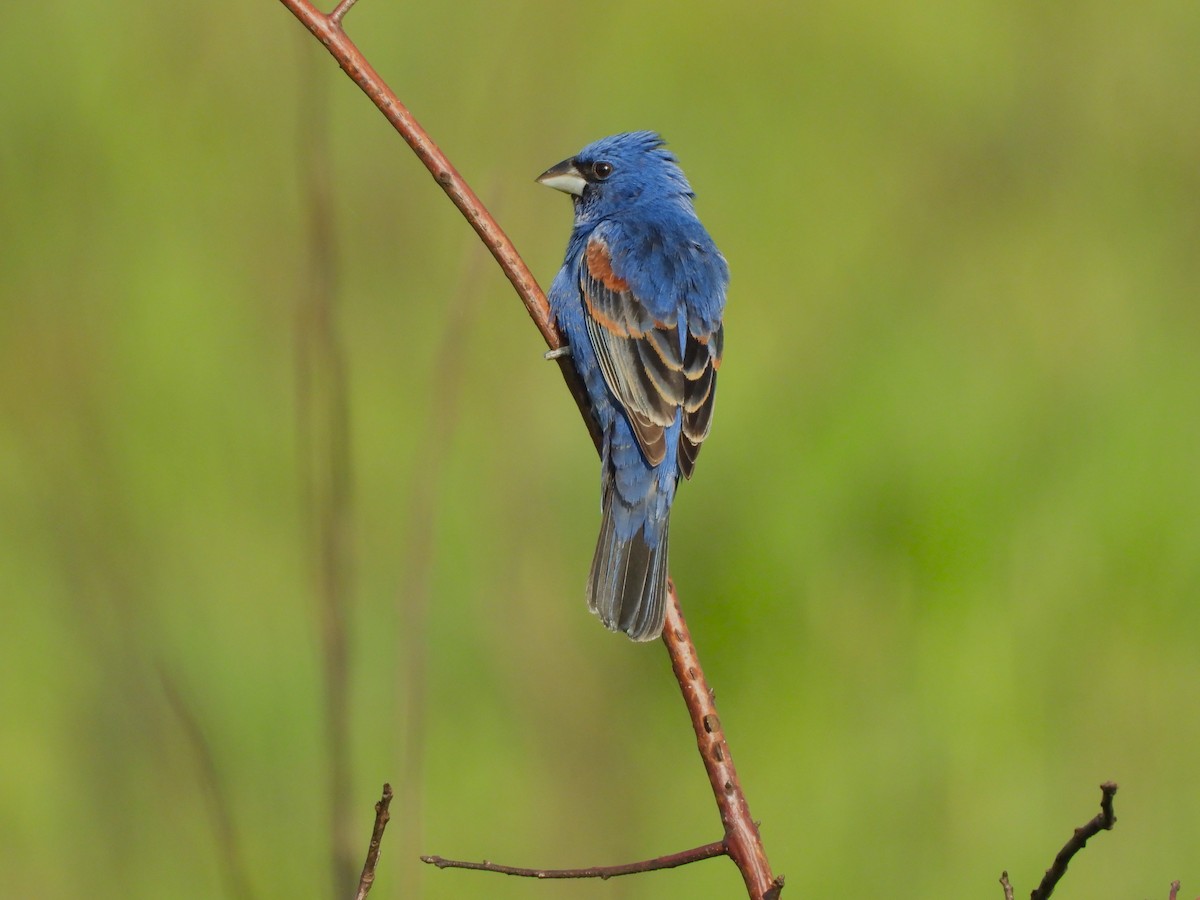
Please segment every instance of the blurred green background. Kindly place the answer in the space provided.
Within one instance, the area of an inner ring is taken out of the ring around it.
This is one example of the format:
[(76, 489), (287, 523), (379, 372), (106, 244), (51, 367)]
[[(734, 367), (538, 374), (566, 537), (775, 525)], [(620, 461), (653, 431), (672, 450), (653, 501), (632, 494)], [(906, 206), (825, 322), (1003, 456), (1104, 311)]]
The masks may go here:
[[(1029, 892), (1070, 830), (1095, 813), (1102, 779), (1118, 780), (1118, 825), (1075, 860), (1060, 896), (1164, 897), (1171, 878), (1200, 889), (1200, 3), (1176, 2), (692, 4), (416, 4), (362, 0), (348, 31), (493, 210), (545, 285), (561, 262), (570, 204), (531, 179), (596, 136), (636, 127), (661, 130), (681, 159), (733, 274), (716, 429), (675, 509), (671, 563), (756, 818), (787, 896), (1000, 897), (1000, 870)], [(582, 590), (598, 525), (598, 464), (570, 398), (513, 293), (457, 213), (374, 108), (279, 2), (112, 4), (81, 0), (10, 7), (0, 57), (0, 726), (0, 894), (17, 897), (330, 897), (331, 814), (318, 552), (330, 367), (296, 313), (322, 269), (310, 237), (312, 121), (327, 131), (338, 292), (336, 326), (348, 384), (348, 487), (341, 520), (348, 613), (346, 848), (360, 861), (382, 781), (398, 789), (374, 897), (742, 897), (739, 874), (723, 860), (609, 883), (539, 883), (422, 868), (418, 852), (549, 867), (622, 862), (719, 839), (719, 822), (664, 651), (610, 636), (585, 610)]]

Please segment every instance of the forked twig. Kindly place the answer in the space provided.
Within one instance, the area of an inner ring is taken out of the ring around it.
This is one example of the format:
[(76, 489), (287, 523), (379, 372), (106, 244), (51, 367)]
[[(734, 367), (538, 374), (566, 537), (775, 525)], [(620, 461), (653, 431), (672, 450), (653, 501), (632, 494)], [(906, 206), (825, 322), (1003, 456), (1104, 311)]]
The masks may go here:
[[(565, 345), (541, 288), (507, 236), (451, 163), (351, 41), (342, 29), (342, 19), (354, 0), (343, 0), (330, 16), (320, 12), (307, 0), (280, 0), (325, 47), (391, 123), (478, 234), (517, 291), (533, 321), (552, 350)], [(699, 659), (680, 609), (677, 593), (672, 583), (663, 638), (695, 729), (699, 748), (722, 819), (725, 835), (722, 845), (738, 867), (752, 900), (774, 900), (782, 889), (782, 880), (773, 878), (757, 827), (750, 815)], [(600, 435), (588, 408), (586, 394), (568, 359), (559, 357), (558, 363), (596, 446), (600, 447)]]
[(358, 0), (341, 0), (335, 9), (329, 15), (329, 21), (339, 28), (343, 18), (355, 4)]

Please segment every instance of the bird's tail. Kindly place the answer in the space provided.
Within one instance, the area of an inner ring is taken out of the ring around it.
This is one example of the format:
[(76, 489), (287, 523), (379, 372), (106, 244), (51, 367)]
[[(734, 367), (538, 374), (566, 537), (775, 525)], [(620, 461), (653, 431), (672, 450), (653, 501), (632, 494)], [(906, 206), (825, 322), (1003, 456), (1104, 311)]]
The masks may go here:
[(587, 594), (589, 609), (600, 617), (607, 629), (623, 632), (634, 641), (649, 641), (660, 637), (665, 616), (668, 546), (668, 521), (664, 520), (656, 530), (648, 519), (629, 539), (618, 536), (613, 513), (616, 491), (610, 489), (604, 492), (602, 526), (591, 568)]

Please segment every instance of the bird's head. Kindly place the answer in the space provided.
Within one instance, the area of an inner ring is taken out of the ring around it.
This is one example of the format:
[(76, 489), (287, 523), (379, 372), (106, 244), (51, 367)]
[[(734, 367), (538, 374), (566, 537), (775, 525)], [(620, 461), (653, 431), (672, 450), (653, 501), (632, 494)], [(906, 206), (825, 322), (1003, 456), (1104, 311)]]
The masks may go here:
[(618, 134), (600, 139), (583, 148), (578, 154), (553, 166), (537, 178), (537, 182), (572, 195), (578, 218), (602, 218), (645, 201), (668, 200), (691, 203), (692, 190), (676, 161), (659, 135), (648, 130)]

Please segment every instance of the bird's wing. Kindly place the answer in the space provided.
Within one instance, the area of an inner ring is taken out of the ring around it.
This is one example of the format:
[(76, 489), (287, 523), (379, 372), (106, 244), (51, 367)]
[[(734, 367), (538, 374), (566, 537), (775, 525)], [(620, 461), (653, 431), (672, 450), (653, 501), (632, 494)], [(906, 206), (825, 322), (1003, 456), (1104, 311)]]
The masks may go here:
[(693, 316), (689, 322), (684, 353), (684, 391), (682, 427), (677, 457), (680, 471), (687, 479), (691, 477), (701, 444), (707, 437), (710, 431), (715, 394), (717, 372), (721, 365), (723, 349), (723, 325), (719, 323), (711, 330)]
[[(684, 407), (685, 428), (690, 417), (693, 421), (692, 434), (701, 436), (694, 443), (690, 458), (694, 462), (695, 448), (707, 433), (712, 385), (699, 392), (696, 388), (711, 380), (711, 366), (704, 366), (698, 349), (687, 356), (679, 334), (679, 317), (676, 311), (673, 322), (656, 319), (644, 299), (637, 296), (627, 279), (614, 270), (613, 256), (605, 236), (594, 232), (585, 246), (579, 270), (586, 328), (606, 383), (627, 416), (643, 453), (651, 466), (662, 463), (666, 455), (665, 429), (674, 423), (679, 408)], [(694, 376), (687, 373), (686, 360), (693, 357)], [(688, 334), (687, 350), (700, 343)], [(681, 463), (685, 458), (681, 450), (679, 457)]]

